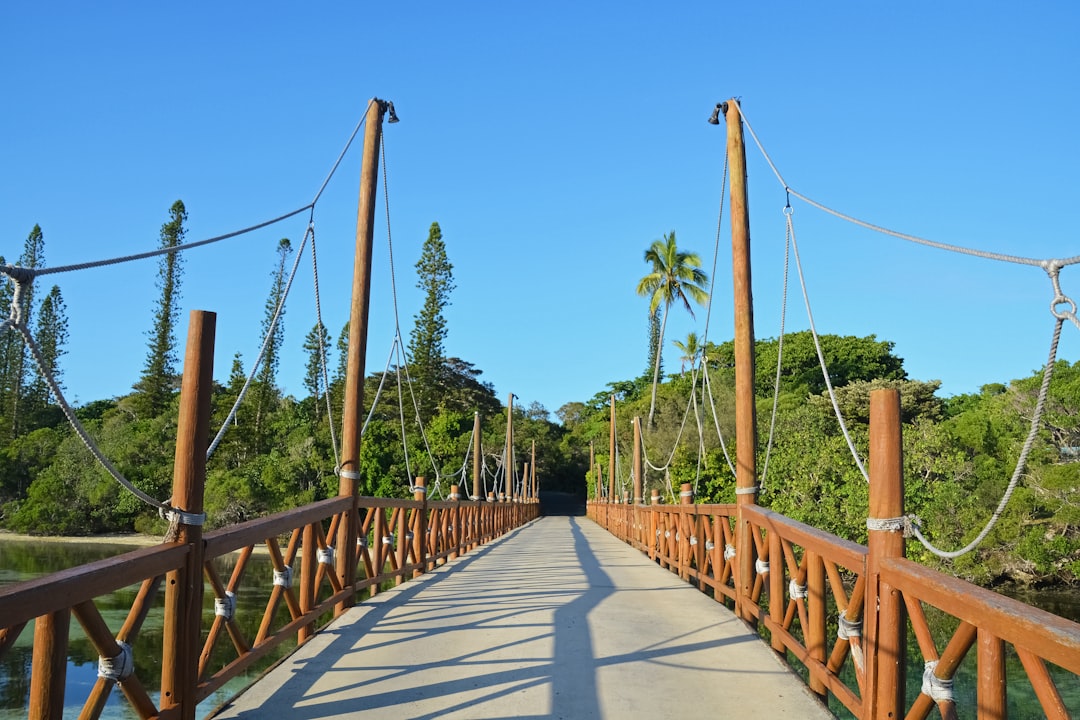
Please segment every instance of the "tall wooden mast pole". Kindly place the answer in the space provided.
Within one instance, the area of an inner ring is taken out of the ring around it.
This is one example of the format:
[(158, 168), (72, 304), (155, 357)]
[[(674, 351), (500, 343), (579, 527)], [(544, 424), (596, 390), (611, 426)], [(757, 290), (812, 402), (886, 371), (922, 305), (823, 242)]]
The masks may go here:
[[(374, 97), (369, 104), (366, 116), (356, 231), (356, 244), (350, 316), (343, 424), (341, 466), (339, 470), (339, 496), (353, 497), (353, 506), (345, 522), (340, 523), (337, 541), (336, 569), (344, 587), (355, 588), (357, 561), (356, 552), (359, 523), (357, 501), (360, 476), (359, 463), (363, 411), (365, 366), (371, 283), (371, 263), (379, 152), (383, 114), (388, 105)], [(354, 597), (350, 595), (335, 607), (338, 614), (354, 604)]]
[(615, 502), (616, 452), (616, 398), (612, 393), (610, 403), (610, 421), (609, 444), (609, 489), (608, 498), (609, 502)]
[(507, 418), (505, 462), (504, 473), (504, 492), (506, 501), (512, 501), (514, 497), (514, 477), (515, 463), (513, 447), (513, 427), (512, 423), (513, 413), (513, 404), (514, 396), (511, 392), (508, 397), (507, 410)]
[[(735, 387), (736, 441), (736, 501), (739, 508), (757, 503), (756, 457), (757, 437), (754, 394), (755, 376), (755, 343), (753, 321), (750, 239), (747, 194), (745, 149), (742, 122), (737, 100), (731, 98), (726, 105), (727, 151), (730, 176), (730, 210), (733, 254)], [(744, 521), (739, 513), (737, 541), (740, 598), (749, 598), (753, 587), (756, 555), (748, 521)], [(749, 621), (751, 616), (744, 613), (743, 618)]]
[(480, 420), (479, 413), (475, 411), (474, 415), (473, 438), (473, 476), (472, 495), (471, 500), (481, 500), (485, 499), (481, 495), (481, 439)]

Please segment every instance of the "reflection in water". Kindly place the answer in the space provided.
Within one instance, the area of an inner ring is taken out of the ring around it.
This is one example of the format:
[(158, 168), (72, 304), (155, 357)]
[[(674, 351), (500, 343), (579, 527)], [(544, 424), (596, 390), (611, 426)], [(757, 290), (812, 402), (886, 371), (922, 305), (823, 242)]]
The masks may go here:
[[(0, 585), (17, 582), (129, 552), (133, 546), (88, 541), (75, 543), (43, 542), (39, 543), (0, 539)], [(0, 720), (26, 717), (29, 701), (33, 632), (33, 622), (26, 626), (16, 642), (0, 659)], [(71, 622), (66, 683), (66, 715), (76, 716), (97, 680), (97, 652), (74, 617)], [(160, 686), (163, 621), (163, 595), (161, 591), (132, 645), (136, 675), (156, 703)], [(238, 597), (236, 618), (245, 637), (250, 643), (258, 631), (272, 583), (272, 567), (268, 557), (256, 555), (249, 560)], [(123, 626), (140, 586), (134, 585), (95, 599), (95, 605), (109, 627), (115, 631)], [(285, 642), (245, 676), (234, 680), (199, 705), (199, 716), (205, 715), (245, 686), (270, 664), (291, 651), (295, 643)], [(102, 718), (137, 718), (117, 688), (112, 692)], [(211, 664), (215, 671), (237, 657), (225, 633), (215, 646)], [(235, 561), (235, 556), (214, 560), (215, 570), (227, 581)], [(213, 598), (208, 589), (204, 604), (204, 639), (213, 615)], [(278, 616), (281, 621), (287, 611), (281, 607)]]

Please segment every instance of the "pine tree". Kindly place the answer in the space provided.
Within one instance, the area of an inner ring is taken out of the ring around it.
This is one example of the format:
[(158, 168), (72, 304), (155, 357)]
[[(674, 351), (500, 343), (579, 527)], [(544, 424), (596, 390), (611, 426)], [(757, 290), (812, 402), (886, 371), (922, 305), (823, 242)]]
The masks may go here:
[(322, 351), (328, 348), (331, 340), (324, 325), (320, 322), (316, 324), (306, 336), (303, 348), (308, 353), (308, 357), (305, 369), (304, 386), (313, 402), (315, 420), (318, 421), (321, 415), (320, 392), (322, 388), (323, 375), (322, 370)]
[[(30, 357), (30, 352), (22, 338), (14, 334), (8, 339), (14, 341), (10, 347), (7, 359), (6, 386), (9, 390), (7, 410), (11, 437), (17, 437), (23, 433), (24, 417), (21, 411), (32, 372), (33, 363)], [(44, 240), (43, 233), (39, 225), (35, 224), (25, 242), (24, 249), (17, 264), (24, 268), (36, 268), (44, 266)], [(24, 286), (20, 299), (20, 315), (22, 324), (33, 331), (35, 306), (33, 283), (28, 283)]]
[(444, 342), (447, 335), (446, 320), (442, 312), (450, 304), (449, 297), (454, 288), (452, 273), (453, 266), (448, 260), (439, 223), (433, 222), (429, 230), (429, 235), (423, 246), (420, 258), (416, 265), (418, 276), (417, 288), (425, 291), (425, 300), (422, 308), (416, 316), (409, 344), (409, 352), (412, 363), (411, 376), (418, 390), (417, 395), (423, 417), (430, 417), (435, 410), (444, 361)]
[(271, 274), (272, 280), (271, 289), (266, 301), (264, 318), (262, 328), (266, 340), (262, 363), (256, 378), (257, 382), (254, 388), (256, 412), (254, 433), (258, 450), (263, 448), (265, 418), (276, 395), (276, 376), (279, 363), (280, 350), (284, 342), (284, 320), (285, 310), (282, 304), (285, 292), (286, 278), (286, 263), (292, 251), (291, 242), (287, 237), (279, 241), (277, 248), (278, 259), (274, 270)]
[(38, 311), (34, 338), (44, 364), (44, 372), (34, 365), (30, 384), (25, 395), (24, 404), (30, 416), (39, 419), (33, 424), (40, 425), (42, 415), (49, 407), (50, 390), (46, 378), (49, 374), (62, 389), (62, 371), (59, 365), (59, 358), (66, 352), (64, 348), (68, 337), (66, 309), (59, 286), (53, 285), (48, 295), (44, 298)]
[[(155, 310), (153, 328), (148, 334), (150, 338), (149, 348), (144, 368), (139, 382), (135, 386), (136, 394), (136, 407), (138, 411), (149, 416), (158, 415), (167, 407), (176, 384), (176, 330), (179, 320), (180, 281), (182, 274), (182, 259), (177, 251), (162, 255), (159, 265), (157, 286), (161, 293)], [(182, 244), (186, 233), (184, 226), (187, 216), (186, 208), (181, 200), (177, 200), (170, 208), (170, 220), (162, 225), (160, 233), (160, 248), (174, 248)]]
[(658, 362), (660, 368), (659, 372), (663, 373), (662, 356), (658, 358), (657, 354), (659, 350), (660, 334), (660, 314), (659, 309), (649, 311), (649, 349), (648, 353), (647, 366), (642, 376), (646, 380), (650, 379)]

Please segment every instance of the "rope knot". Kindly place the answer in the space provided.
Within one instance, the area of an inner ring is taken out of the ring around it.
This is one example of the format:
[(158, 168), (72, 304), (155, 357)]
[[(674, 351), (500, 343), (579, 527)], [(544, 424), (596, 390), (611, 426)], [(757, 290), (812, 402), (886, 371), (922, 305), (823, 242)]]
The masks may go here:
[(226, 591), (224, 597), (215, 597), (214, 601), (215, 615), (223, 618), (227, 621), (233, 619), (235, 615), (236, 605), (236, 597), (234, 592), (230, 591)]
[(853, 637), (861, 637), (861, 632), (862, 624), (861, 620), (848, 620), (843, 612), (839, 617), (839, 621), (837, 633), (838, 640), (848, 640)]
[(920, 527), (921, 522), (917, 515), (908, 515), (892, 518), (867, 518), (866, 523), (867, 529), (871, 531), (896, 532), (902, 532), (905, 537), (911, 537), (915, 535), (915, 531)]
[(286, 565), (282, 570), (275, 569), (273, 572), (273, 584), (287, 589), (292, 587), (293, 571), (291, 566)]
[(335, 564), (335, 553), (333, 547), (329, 546), (325, 548), (318, 548), (316, 554), (318, 563), (333, 567)]
[(132, 649), (128, 643), (117, 641), (119, 648), (118, 654), (110, 659), (99, 655), (98, 666), (98, 677), (106, 679), (119, 684), (133, 674), (134, 668)]
[(725, 560), (730, 560), (736, 558), (736, 547), (730, 544), (726, 544), (724, 551), (723, 556)]
[(808, 589), (806, 584), (800, 584), (794, 579), (789, 580), (789, 595), (792, 600), (806, 599), (808, 596)]
[(924, 670), (922, 680), (921, 692), (929, 697), (936, 702), (940, 702), (945, 701), (950, 702), (954, 701), (953, 692), (953, 679), (943, 679), (936, 676), (935, 671), (938, 661), (927, 661), (924, 666)]
[(757, 574), (762, 575), (768, 574), (770, 569), (768, 561), (764, 561), (758, 557), (755, 561), (755, 570)]

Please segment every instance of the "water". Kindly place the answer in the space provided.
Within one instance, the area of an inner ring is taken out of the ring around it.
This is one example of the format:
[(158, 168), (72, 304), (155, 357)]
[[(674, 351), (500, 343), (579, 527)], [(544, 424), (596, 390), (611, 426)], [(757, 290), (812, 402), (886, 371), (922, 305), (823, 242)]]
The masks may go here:
[[(21, 581), (132, 551), (133, 546), (96, 542), (28, 542), (0, 539), (0, 585)], [(33, 631), (33, 622), (27, 625), (14, 645), (0, 659), (0, 720), (26, 717), (29, 700)], [(85, 636), (79, 623), (72, 617), (68, 652), (65, 717), (76, 718), (97, 679), (97, 651)], [(258, 630), (272, 583), (272, 567), (268, 557), (255, 555), (248, 562), (238, 598), (236, 616), (245, 638), (251, 643)], [(163, 615), (163, 591), (159, 591), (155, 604), (132, 645), (137, 677), (157, 703), (160, 688)], [(233, 680), (199, 705), (197, 716), (204, 716), (256, 678), (260, 672), (292, 649), (296, 642), (285, 642), (245, 676)], [(110, 629), (117, 632), (126, 618), (140, 586), (135, 585), (95, 599), (95, 604)], [(118, 720), (137, 717), (119, 688), (114, 688), (102, 717)], [(212, 655), (217, 668), (237, 657), (227, 636), (223, 632)], [(222, 558), (215, 562), (220, 577), (227, 583), (235, 558)], [(203, 618), (212, 617), (212, 599), (207, 599)]]

